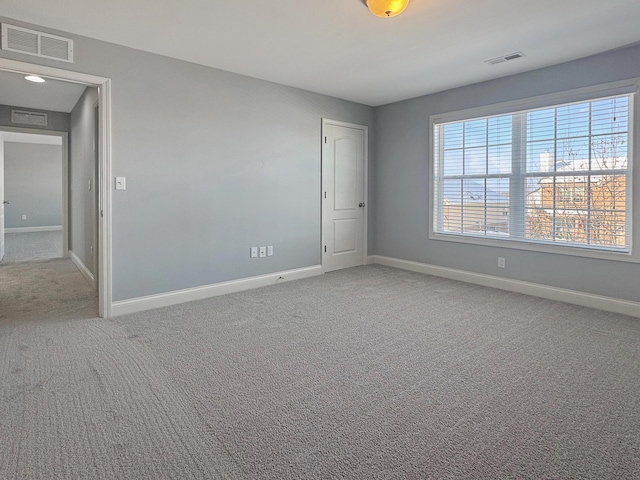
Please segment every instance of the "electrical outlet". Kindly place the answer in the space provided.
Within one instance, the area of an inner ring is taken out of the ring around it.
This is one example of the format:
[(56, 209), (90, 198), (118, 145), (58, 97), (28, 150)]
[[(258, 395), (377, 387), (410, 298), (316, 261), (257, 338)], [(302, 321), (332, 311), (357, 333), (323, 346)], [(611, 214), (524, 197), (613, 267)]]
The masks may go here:
[(257, 258), (258, 256), (258, 247), (251, 247), (250, 250), (250, 258)]
[(266, 247), (259, 247), (259, 257), (261, 258), (266, 257)]
[(273, 246), (267, 246), (267, 256), (273, 256)]
[(21, 217), (22, 220), (26, 220), (27, 219), (27, 215), (24, 215), (24, 213)]
[(506, 266), (506, 261), (504, 257), (498, 257), (498, 267), (501, 268), (505, 268)]

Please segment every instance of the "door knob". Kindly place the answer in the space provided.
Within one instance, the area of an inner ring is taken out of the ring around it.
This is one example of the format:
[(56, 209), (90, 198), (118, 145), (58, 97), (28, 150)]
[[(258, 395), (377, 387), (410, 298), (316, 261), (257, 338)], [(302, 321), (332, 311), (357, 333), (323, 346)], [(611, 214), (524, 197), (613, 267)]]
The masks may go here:
[(362, 203), (359, 203), (359, 207), (365, 207), (365, 203), (364, 202), (360, 202)]
[(7, 205), (12, 203), (10, 202), (12, 201), (7, 200), (3, 200), (3, 204)]

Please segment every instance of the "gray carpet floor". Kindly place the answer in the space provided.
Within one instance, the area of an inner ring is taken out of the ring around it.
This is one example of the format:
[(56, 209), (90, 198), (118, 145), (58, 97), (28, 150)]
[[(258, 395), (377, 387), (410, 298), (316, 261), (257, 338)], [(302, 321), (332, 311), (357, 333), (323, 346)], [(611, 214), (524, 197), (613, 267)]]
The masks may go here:
[(46, 231), (44, 232), (18, 232), (5, 234), (5, 256), (2, 260), (1, 264), (10, 264), (20, 262), (29, 261), (46, 260), (56, 258), (61, 258), (63, 254), (63, 244), (62, 231)]
[(0, 478), (215, 479), (640, 479), (640, 320), (623, 316), (378, 266), (367, 266), (329, 273), (319, 277), (111, 319), (83, 318), (0, 318)]
[(46, 321), (95, 318), (98, 313), (97, 294), (70, 259), (52, 259), (40, 261), (20, 262), (0, 265), (0, 329), (5, 321), (19, 326), (23, 320)]

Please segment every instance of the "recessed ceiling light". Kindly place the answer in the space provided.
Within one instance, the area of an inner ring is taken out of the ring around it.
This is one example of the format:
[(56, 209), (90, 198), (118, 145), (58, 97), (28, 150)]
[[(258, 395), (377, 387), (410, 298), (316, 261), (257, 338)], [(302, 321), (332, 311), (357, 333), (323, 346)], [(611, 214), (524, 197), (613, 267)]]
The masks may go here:
[(38, 76), (33, 75), (29, 75), (24, 77), (26, 80), (37, 83), (44, 83), (45, 81), (46, 80)]

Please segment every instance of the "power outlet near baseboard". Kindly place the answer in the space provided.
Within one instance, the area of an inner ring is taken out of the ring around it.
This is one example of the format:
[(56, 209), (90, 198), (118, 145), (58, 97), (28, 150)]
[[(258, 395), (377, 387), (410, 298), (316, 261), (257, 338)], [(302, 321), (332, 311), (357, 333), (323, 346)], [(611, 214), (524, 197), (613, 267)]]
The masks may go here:
[(274, 247), (270, 245), (271, 246), (251, 247), (250, 250), (250, 258), (261, 258), (270, 257), (274, 255)]

